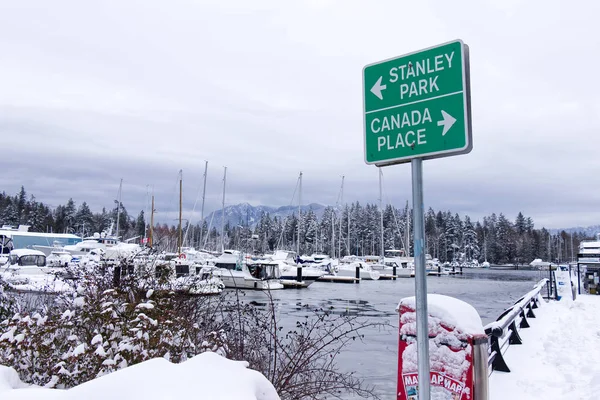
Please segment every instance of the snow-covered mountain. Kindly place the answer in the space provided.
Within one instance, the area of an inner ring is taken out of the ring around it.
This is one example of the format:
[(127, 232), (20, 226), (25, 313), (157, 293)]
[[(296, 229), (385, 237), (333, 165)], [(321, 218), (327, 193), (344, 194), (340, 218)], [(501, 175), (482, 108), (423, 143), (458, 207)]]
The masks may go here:
[(558, 234), (556, 233), (564, 231), (567, 233), (583, 233), (589, 238), (595, 238), (598, 233), (600, 233), (600, 225), (594, 225), (586, 227), (575, 227), (560, 229), (552, 229), (548, 230), (553, 234)]
[[(288, 216), (292, 214), (297, 213), (298, 207), (289, 205), (280, 207), (264, 206), (253, 206), (248, 203), (242, 203), (225, 207), (225, 223), (229, 222), (230, 226), (240, 225), (254, 227), (260, 220), (263, 213), (268, 214), (273, 218), (275, 216), (279, 218)], [(212, 222), (212, 227), (220, 227), (223, 213), (220, 209), (209, 214), (204, 220), (209, 224)], [(311, 209), (320, 219), (326, 206), (315, 203), (302, 206), (302, 211), (305, 212)]]

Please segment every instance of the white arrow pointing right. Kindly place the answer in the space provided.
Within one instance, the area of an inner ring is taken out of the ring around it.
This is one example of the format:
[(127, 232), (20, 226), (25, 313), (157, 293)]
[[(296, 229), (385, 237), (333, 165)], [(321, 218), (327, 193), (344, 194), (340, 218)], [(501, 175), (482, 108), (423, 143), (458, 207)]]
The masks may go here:
[(446, 134), (456, 121), (456, 119), (444, 111), (442, 109), (441, 111), (443, 119), (437, 122), (438, 127), (439, 126), (443, 126), (442, 135), (443, 137)]
[(387, 85), (384, 84), (384, 85), (381, 84), (382, 80), (382, 76), (381, 75), (375, 84), (371, 89), (370, 91), (375, 95), (381, 100), (383, 99), (382, 93), (381, 92), (387, 88)]

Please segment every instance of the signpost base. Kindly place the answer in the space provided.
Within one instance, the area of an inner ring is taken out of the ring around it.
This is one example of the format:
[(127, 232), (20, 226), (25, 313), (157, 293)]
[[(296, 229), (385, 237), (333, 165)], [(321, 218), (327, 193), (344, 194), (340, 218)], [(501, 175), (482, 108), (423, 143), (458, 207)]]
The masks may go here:
[(419, 400), (430, 400), (430, 378), (428, 321), (427, 296), (427, 287), (425, 263), (425, 254), (424, 249), (425, 245), (424, 224), (424, 206), (423, 195), (422, 158), (411, 159), (412, 175), (414, 246), (415, 282), (416, 306), (418, 377)]

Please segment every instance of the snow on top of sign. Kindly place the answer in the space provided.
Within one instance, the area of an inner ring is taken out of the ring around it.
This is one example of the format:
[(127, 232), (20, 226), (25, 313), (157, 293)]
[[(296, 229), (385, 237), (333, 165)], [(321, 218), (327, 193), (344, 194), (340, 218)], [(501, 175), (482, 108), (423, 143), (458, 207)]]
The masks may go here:
[(20, 381), (14, 369), (0, 365), (0, 399), (5, 400), (73, 400), (77, 399), (96, 400), (111, 400), (141, 399), (148, 400), (197, 398), (215, 400), (280, 400), (271, 383), (260, 373), (249, 368), (246, 362), (228, 360), (215, 353), (207, 352), (196, 356), (180, 364), (173, 364), (162, 358), (156, 358), (126, 368), (87, 382), (68, 390), (50, 389), (35, 387), (23, 388), (27, 386)]
[[(473, 306), (465, 302), (452, 297), (436, 294), (428, 294), (428, 312), (430, 316), (438, 318), (446, 325), (450, 325), (461, 332), (470, 335), (485, 334), (484, 328), (480, 316)], [(415, 297), (402, 298), (396, 310), (399, 311), (402, 305), (415, 309)]]

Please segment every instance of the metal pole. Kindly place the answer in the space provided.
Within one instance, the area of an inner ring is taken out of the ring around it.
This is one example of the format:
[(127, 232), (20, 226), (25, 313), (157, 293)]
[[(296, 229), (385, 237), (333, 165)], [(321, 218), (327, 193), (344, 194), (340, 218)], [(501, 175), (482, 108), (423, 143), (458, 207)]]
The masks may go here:
[(178, 241), (177, 250), (178, 254), (181, 254), (181, 248), (183, 244), (182, 229), (182, 170), (180, 170), (179, 185), (179, 220), (178, 237)]
[(123, 179), (121, 179), (120, 182), (118, 196), (117, 204), (118, 202), (117, 211), (117, 219), (116, 234), (116, 238), (118, 242), (119, 234), (120, 215), (121, 195), (122, 187), (122, 183)]
[(414, 252), (415, 276), (416, 309), (417, 329), (418, 371), (418, 386), (419, 400), (430, 400), (430, 374), (428, 324), (427, 291), (427, 286), (425, 266), (425, 255), (424, 250), (425, 246), (424, 225), (423, 179), (422, 174), (422, 159), (411, 159), (412, 174), (413, 214)]
[(149, 238), (148, 243), (149, 247), (152, 247), (153, 245), (153, 236), (154, 216), (154, 194), (152, 195), (151, 206), (151, 214), (150, 221), (149, 234)]
[(301, 225), (301, 213), (302, 191), (302, 172), (300, 172), (299, 177), (298, 186), (299, 184), (298, 208), (297, 234), (297, 257), (301, 256), (300, 255), (300, 247)]
[(380, 252), (381, 263), (384, 264), (384, 215), (382, 195), (382, 170), (380, 166), (379, 168), (379, 185), (380, 199), (379, 197), (380, 203), (380, 226), (381, 254)]
[(201, 207), (200, 226), (200, 230), (199, 245), (201, 246), (203, 242), (202, 240), (203, 238), (203, 233), (204, 215), (205, 197), (206, 191), (207, 173), (208, 161), (205, 161), (205, 166), (203, 188), (202, 203)]
[(222, 210), (221, 231), (221, 252), (224, 252), (224, 234), (225, 212), (225, 198), (226, 180), (226, 176), (227, 168), (225, 165), (224, 169), (223, 186), (222, 206)]

